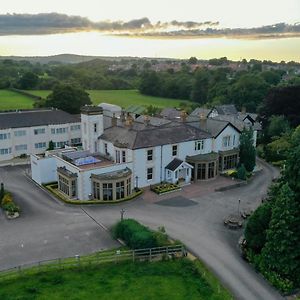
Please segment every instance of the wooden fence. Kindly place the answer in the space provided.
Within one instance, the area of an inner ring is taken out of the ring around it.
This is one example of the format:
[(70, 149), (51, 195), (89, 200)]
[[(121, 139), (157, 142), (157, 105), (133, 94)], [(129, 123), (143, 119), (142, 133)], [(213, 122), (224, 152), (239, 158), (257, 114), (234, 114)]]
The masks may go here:
[(176, 246), (171, 246), (152, 248), (131, 250), (127, 250), (105, 251), (96, 253), (89, 256), (82, 256), (77, 255), (73, 257), (64, 258), (60, 258), (49, 260), (39, 261), (34, 263), (21, 265), (10, 269), (0, 271), (0, 280), (3, 279), (15, 278), (21, 276), (29, 274), (35, 274), (55, 270), (61, 270), (73, 268), (78, 268), (94, 266), (106, 263), (117, 263), (125, 261), (155, 261), (164, 259), (184, 257), (187, 253), (185, 247), (182, 245), (174, 245)]

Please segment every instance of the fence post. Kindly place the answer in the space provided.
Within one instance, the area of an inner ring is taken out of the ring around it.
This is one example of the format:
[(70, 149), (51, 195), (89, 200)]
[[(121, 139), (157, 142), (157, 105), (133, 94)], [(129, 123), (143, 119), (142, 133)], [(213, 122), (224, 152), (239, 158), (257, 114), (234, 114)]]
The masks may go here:
[(135, 262), (135, 250), (132, 250), (132, 261)]
[(149, 259), (151, 263), (152, 260), (152, 248), (150, 248), (149, 253)]

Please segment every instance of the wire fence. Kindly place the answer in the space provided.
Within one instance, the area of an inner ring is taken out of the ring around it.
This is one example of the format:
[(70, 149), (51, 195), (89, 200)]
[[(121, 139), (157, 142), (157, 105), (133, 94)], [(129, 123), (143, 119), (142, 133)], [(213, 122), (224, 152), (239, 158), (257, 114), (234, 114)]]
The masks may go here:
[(33, 263), (21, 265), (8, 269), (0, 271), (0, 280), (5, 279), (9, 279), (31, 274), (35, 274), (55, 270), (61, 270), (75, 268), (79, 268), (95, 266), (106, 263), (118, 263), (126, 261), (136, 262), (143, 261), (155, 261), (173, 258), (178, 258), (186, 256), (187, 252), (183, 245), (176, 245), (174, 246), (169, 246), (153, 248), (129, 250), (119, 250), (98, 252), (89, 256), (82, 256), (77, 255), (73, 257), (52, 259), (40, 261)]

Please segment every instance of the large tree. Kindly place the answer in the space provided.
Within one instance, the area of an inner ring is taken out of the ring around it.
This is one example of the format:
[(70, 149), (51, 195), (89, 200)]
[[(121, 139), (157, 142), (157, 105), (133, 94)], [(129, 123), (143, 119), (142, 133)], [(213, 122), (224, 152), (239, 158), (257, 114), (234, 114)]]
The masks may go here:
[(256, 162), (256, 151), (254, 146), (253, 135), (253, 130), (251, 129), (244, 129), (240, 136), (240, 164), (244, 164), (245, 167), (248, 172), (252, 172), (255, 166)]
[(260, 112), (262, 119), (262, 121), (266, 124), (269, 118), (273, 115), (282, 115), (286, 117), (286, 118), (293, 127), (295, 127), (300, 124), (300, 85), (295, 86), (291, 86), (276, 88), (272, 89), (268, 94), (265, 99)]
[(197, 71), (196, 72), (195, 77), (193, 85), (191, 94), (191, 98), (192, 100), (201, 104), (205, 104), (207, 101), (208, 92), (209, 84), (209, 75), (206, 69), (201, 69)]
[(79, 87), (67, 84), (60, 84), (55, 86), (52, 93), (48, 96), (45, 102), (45, 106), (58, 108), (73, 114), (79, 113), (81, 107), (87, 104), (91, 104), (91, 101), (89, 97), (89, 94)]
[(295, 194), (291, 189), (288, 184), (284, 184), (281, 188), (272, 211), (270, 226), (267, 232), (265, 245), (262, 251), (262, 261), (261, 265), (265, 273), (272, 281), (277, 274), (281, 279), (287, 279), (293, 283), (296, 288), (300, 282), (300, 216), (299, 201), (296, 200)]

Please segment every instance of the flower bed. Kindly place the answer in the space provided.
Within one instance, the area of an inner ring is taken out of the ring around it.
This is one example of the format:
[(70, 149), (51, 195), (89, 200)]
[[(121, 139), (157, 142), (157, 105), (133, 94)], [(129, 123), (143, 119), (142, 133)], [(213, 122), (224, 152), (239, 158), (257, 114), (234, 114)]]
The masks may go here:
[(19, 217), (20, 212), (20, 208), (14, 202), (11, 193), (7, 192), (5, 192), (3, 197), (1, 201), (1, 206), (4, 211), (5, 211), (6, 215), (9, 219), (11, 219)]
[(152, 191), (158, 194), (162, 194), (173, 191), (179, 190), (181, 189), (179, 185), (171, 183), (160, 183), (162, 184), (151, 185), (150, 187), (151, 191)]

